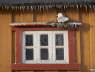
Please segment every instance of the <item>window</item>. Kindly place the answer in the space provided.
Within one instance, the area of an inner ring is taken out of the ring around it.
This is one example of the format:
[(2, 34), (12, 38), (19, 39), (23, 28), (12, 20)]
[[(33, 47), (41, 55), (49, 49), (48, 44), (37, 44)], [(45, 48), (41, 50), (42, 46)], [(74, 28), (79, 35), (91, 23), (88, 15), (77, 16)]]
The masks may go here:
[(23, 51), (22, 54), (23, 52), (22, 57), (23, 55), (22, 59), (23, 57), (22, 62), (25, 64), (67, 64), (69, 63), (68, 50), (68, 31), (23, 31), (23, 37), (22, 44), (23, 42), (22, 47)]
[[(16, 40), (15, 45), (15, 51), (14, 55), (15, 55), (13, 59), (14, 59), (14, 62), (12, 64), (12, 70), (80, 70), (80, 64), (77, 63), (76, 58), (76, 38), (75, 31), (73, 30), (64, 30), (64, 28), (48, 27), (34, 27), (24, 26), (26, 27), (22, 26), (19, 27), (15, 26), (17, 27), (12, 27), (12, 29), (15, 33), (15, 39), (16, 37), (15, 42)], [(34, 24), (33, 26), (35, 26)]]

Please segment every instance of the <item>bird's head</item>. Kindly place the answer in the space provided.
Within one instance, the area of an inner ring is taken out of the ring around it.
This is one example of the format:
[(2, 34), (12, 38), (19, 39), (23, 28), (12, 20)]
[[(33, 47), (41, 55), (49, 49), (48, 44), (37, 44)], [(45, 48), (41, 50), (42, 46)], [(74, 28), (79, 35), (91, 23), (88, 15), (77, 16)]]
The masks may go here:
[(62, 13), (58, 13), (57, 17), (58, 16), (59, 17), (63, 17), (64, 15)]

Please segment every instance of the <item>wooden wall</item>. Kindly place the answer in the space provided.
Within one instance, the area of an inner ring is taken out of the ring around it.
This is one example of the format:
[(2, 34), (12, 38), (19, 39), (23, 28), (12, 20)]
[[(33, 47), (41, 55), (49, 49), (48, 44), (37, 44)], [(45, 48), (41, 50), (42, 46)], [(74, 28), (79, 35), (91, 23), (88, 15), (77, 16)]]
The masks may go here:
[(11, 72), (10, 69), (11, 71), (10, 67), (11, 61), (11, 32), (9, 24), (11, 23), (11, 18), (10, 14), (0, 14), (0, 72)]
[[(77, 55), (76, 60), (78, 64), (81, 64), (81, 71), (15, 71), (18, 72), (89, 72), (89, 69), (94, 68), (95, 68), (95, 43), (94, 45), (95, 41), (95, 11), (94, 11), (91, 9), (88, 10), (90, 11), (86, 11), (85, 9), (78, 10), (80, 9), (74, 8), (69, 8), (65, 10), (61, 10), (61, 13), (62, 11), (64, 15), (68, 16), (71, 20), (80, 21), (84, 24), (83, 25), (80, 31), (76, 31), (76, 49)], [(12, 14), (10, 13), (0, 13), (0, 72), (12, 72), (10, 67), (11, 65), (11, 58), (12, 54), (11, 53), (12, 47), (11, 43), (12, 44), (11, 32), (11, 28), (9, 24), (12, 23)], [(35, 21), (43, 22), (47, 22), (56, 21), (57, 10), (51, 9), (49, 10), (43, 11), (39, 11), (39, 13), (36, 12), (35, 16), (36, 20)], [(15, 21), (15, 22), (24, 23), (22, 22), (26, 23), (30, 23), (34, 21), (33, 18), (35, 17), (33, 17), (34, 15), (33, 14), (35, 13), (31, 12), (26, 12), (21, 14), (15, 13), (14, 17)]]

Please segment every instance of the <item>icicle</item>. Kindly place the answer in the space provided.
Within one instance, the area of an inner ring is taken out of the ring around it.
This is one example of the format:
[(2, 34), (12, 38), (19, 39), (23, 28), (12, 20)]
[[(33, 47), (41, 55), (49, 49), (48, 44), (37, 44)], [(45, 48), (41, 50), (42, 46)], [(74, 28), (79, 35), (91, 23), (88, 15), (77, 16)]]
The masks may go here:
[(5, 8), (6, 10), (6, 6), (4, 6)]
[(49, 9), (50, 8), (53, 6), (49, 5)]
[(6, 6), (6, 10), (8, 10), (8, 6)]
[(2, 6), (2, 9), (4, 9), (4, 6)]
[(11, 10), (14, 10), (14, 6), (10, 7), (13, 9)]
[(2, 7), (5, 9), (5, 6)]
[(28, 6), (28, 10), (30, 10), (30, 6)]
[(74, 5), (71, 5), (72, 8), (74, 8)]
[(15, 8), (17, 12), (17, 5)]
[(34, 10), (34, 6), (30, 7), (33, 9), (31, 10)]
[(21, 12), (22, 7), (20, 5), (19, 9)]
[(22, 11), (22, 6), (20, 6), (20, 11)]
[(14, 9), (12, 5), (11, 7), (12, 11)]
[(42, 7), (44, 6), (40, 5), (40, 11), (44, 8)]
[(89, 5), (89, 9), (90, 8), (93, 6)]
[(43, 11), (44, 9), (44, 4), (42, 7)]
[(4, 11), (6, 9), (4, 5), (3, 7)]
[(21, 11), (21, 6), (19, 6), (19, 11)]
[(82, 6), (83, 5), (80, 5), (80, 9)]
[(39, 9), (41, 12), (41, 5), (39, 5)]
[(17, 6), (17, 10), (19, 11), (19, 6)]
[(45, 5), (45, 9), (47, 10), (47, 5)]
[(22, 6), (21, 10), (24, 11), (24, 7)]
[(30, 6), (28, 6), (28, 7), (30, 11)]
[(4, 9), (6, 9), (6, 6), (4, 6)]
[(49, 9), (49, 4), (48, 7)]
[(37, 7), (38, 11), (39, 9), (39, 4)]
[(64, 8), (65, 10), (65, 6), (64, 4)]
[(34, 6), (35, 11), (36, 10), (36, 6)]
[(71, 8), (71, 5), (69, 3), (68, 6), (69, 7)]
[(22, 7), (23, 13), (25, 10), (25, 6)]
[(68, 5), (71, 7), (72, 9), (72, 5)]
[(79, 8), (78, 4), (77, 6), (76, 4), (77, 10)]
[(2, 11), (3, 10), (3, 6), (1, 6)]
[(27, 6), (24, 6), (24, 10), (26, 7)]
[(46, 10), (48, 10), (48, 5), (45, 6)]
[(16, 5), (16, 11), (18, 11), (18, 7)]
[(85, 5), (85, 9), (87, 13), (87, 5)]
[(17, 10), (18, 12), (19, 8), (17, 5)]
[(61, 9), (62, 6), (60, 5), (58, 5), (57, 8)]
[(45, 6), (43, 4), (43, 10), (45, 10)]
[(73, 7), (71, 6), (73, 5), (69, 4), (70, 7)]
[(94, 10), (94, 5), (92, 6), (93, 8)]
[(29, 10), (29, 8), (30, 7), (26, 6), (26, 9)]
[(23, 13), (24, 11), (24, 7), (22, 5), (21, 10)]
[(93, 5), (94, 9), (95, 12), (95, 5)]
[(30, 10), (33, 10), (33, 6), (29, 7), (32, 9)]
[(68, 7), (66, 4), (66, 9)]

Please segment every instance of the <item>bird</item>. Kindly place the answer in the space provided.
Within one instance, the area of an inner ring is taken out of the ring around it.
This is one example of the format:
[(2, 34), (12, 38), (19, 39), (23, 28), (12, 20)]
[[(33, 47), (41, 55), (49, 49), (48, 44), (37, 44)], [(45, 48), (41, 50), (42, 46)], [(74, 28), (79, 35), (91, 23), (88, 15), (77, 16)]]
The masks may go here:
[(58, 13), (57, 17), (58, 15), (57, 20), (59, 22), (65, 22), (69, 20), (69, 18), (65, 16), (61, 13)]

